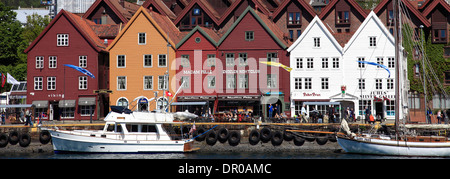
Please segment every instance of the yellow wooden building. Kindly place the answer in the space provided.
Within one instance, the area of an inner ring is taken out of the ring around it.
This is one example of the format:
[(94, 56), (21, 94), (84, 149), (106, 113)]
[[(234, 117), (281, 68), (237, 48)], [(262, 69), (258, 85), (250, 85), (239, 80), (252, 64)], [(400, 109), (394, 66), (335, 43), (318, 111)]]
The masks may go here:
[[(133, 110), (147, 110), (162, 109), (173, 97), (166, 97), (165, 92), (168, 88), (171, 95), (176, 91), (175, 70), (175, 44), (179, 41), (180, 33), (179, 31), (169, 18), (151, 10), (140, 7), (139, 9), (125, 26), (121, 29), (119, 34), (107, 49), (110, 53), (110, 88), (113, 92), (110, 95), (110, 105), (127, 106)], [(167, 70), (168, 71), (169, 85), (167, 82)]]

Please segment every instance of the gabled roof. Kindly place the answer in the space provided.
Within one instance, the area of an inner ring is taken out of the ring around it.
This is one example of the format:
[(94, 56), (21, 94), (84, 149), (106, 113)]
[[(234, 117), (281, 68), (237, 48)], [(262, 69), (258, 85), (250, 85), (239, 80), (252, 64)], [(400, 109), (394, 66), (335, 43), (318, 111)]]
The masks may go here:
[(176, 46), (176, 50), (177, 49), (183, 44), (194, 34), (198, 31), (200, 33), (211, 43), (216, 47), (217, 47), (217, 43), (220, 39), (220, 36), (219, 36), (214, 32), (210, 29), (201, 27), (202, 26), (197, 26), (192, 30), (182, 39), (180, 41)]
[(167, 7), (165, 3), (160, 0), (147, 0), (141, 5), (145, 8), (148, 9), (152, 6), (160, 13), (167, 16), (171, 19), (173, 20), (177, 17), (172, 10), (169, 9), (169, 7)]
[(111, 8), (115, 15), (119, 17), (123, 23), (127, 23), (129, 18), (131, 18), (131, 14), (124, 8), (121, 6), (117, 0), (96, 0), (85, 13), (82, 17), (87, 19), (90, 15), (91, 16), (93, 12), (94, 14), (94, 10), (98, 8), (99, 4), (100, 6), (103, 1), (109, 8)]
[(221, 46), (220, 45), (235, 28), (242, 20), (246, 15), (250, 13), (259, 23), (268, 33), (275, 41), (278, 45), (279, 45), (284, 49), (286, 49), (288, 45), (289, 46), (288, 42), (282, 40), (283, 38), (283, 33), (268, 17), (263, 14), (256, 12), (249, 5), (240, 16), (227, 31), (222, 37), (217, 44), (217, 46)]
[[(242, 4), (240, 3), (247, 0), (235, 0), (231, 5), (224, 13), (220, 18), (219, 23), (217, 24), (222, 25), (229, 15), (238, 7), (239, 7), (239, 4)], [(265, 8), (265, 6), (261, 4), (258, 0), (249, 0), (247, 1), (252, 1), (258, 8), (262, 12), (267, 15), (270, 15), (270, 11), (269, 10)]]
[(50, 23), (41, 33), (30, 45), (24, 52), (27, 53), (45, 36), (48, 32), (61, 18), (65, 17), (73, 26), (86, 40), (91, 46), (93, 48), (98, 52), (104, 52), (106, 48), (106, 47), (96, 33), (91, 27), (96, 25), (95, 23), (89, 20), (85, 19), (81, 17), (64, 10), (61, 10), (56, 16)]
[(194, 6), (195, 5), (197, 4), (213, 21), (216, 25), (218, 25), (220, 16), (211, 6), (207, 1), (203, 0), (193, 0), (184, 8), (174, 21), (174, 24), (178, 24)]
[(312, 7), (303, 0), (284, 0), (283, 2), (276, 10), (273, 14), (273, 17), (277, 17), (282, 11), (283, 13), (283, 9), (285, 9), (290, 2), (295, 3), (293, 2), (298, 2), (313, 18), (316, 14), (315, 12), (312, 8)]
[[(331, 11), (335, 6), (338, 1), (341, 1), (341, 0), (331, 0), (331, 2), (326, 6), (325, 7), (322, 11), (319, 16), (320, 19), (323, 19), (327, 14), (331, 12)], [(365, 18), (367, 17), (367, 13), (363, 10), (355, 0), (343, 0), (342, 1), (346, 1), (354, 8), (355, 8), (358, 13)]]
[(356, 39), (362, 31), (363, 30), (367, 27), (365, 26), (370, 22), (368, 21), (373, 21), (377, 24), (387, 37), (388, 40), (392, 42), (393, 45), (395, 42), (395, 40), (393, 36), (388, 30), (378, 17), (374, 12), (375, 11), (371, 11), (367, 17), (359, 27), (352, 37), (344, 47), (343, 52), (345, 53)]
[(156, 30), (160, 32), (164, 39), (169, 41), (169, 44), (175, 49), (177, 43), (181, 40), (181, 36), (179, 31), (172, 22), (167, 16), (160, 15), (159, 13), (153, 12), (141, 6), (138, 10), (126, 25), (120, 32), (114, 40), (108, 47), (107, 49), (108, 51), (113, 48), (118, 41), (121, 40), (122, 36), (126, 33), (131, 26), (136, 25), (141, 25), (139, 24), (134, 24), (135, 21), (140, 14), (144, 15), (148, 20), (155, 28)]
[(330, 39), (334, 46), (338, 49), (341, 54), (343, 53), (343, 49), (342, 47), (328, 29), (327, 26), (326, 27), (317, 15), (316, 15), (300, 36), (287, 50), (289, 52), (290, 52), (296, 48), (300, 43), (300, 42), (304, 40), (304, 39), (312, 29), (314, 25), (315, 26), (318, 26), (324, 31), (326, 36)]
[[(410, 0), (401, 0), (404, 5), (422, 22), (426, 27), (430, 27), (431, 25), (429, 21), (408, 1)], [(383, 7), (387, 6), (387, 4), (393, 0), (382, 0), (373, 11), (377, 14), (383, 9)]]
[[(436, 6), (440, 4), (440, 5), (444, 7), (444, 10), (445, 8), (447, 12), (450, 12), (450, 7), (448, 3), (443, 0), (433, 0), (433, 2), (427, 6), (423, 12), (422, 12), (425, 17), (429, 15), (436, 7)], [(432, 0), (428, 0), (427, 2), (430, 1)]]

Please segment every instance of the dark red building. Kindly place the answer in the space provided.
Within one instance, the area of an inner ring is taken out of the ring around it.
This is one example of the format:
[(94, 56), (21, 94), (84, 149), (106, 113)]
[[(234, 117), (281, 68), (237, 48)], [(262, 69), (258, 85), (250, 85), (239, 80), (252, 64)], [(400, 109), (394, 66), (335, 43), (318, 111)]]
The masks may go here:
[[(62, 10), (57, 15), (36, 39), (32, 43), (25, 51), (27, 54), (27, 78), (29, 83), (27, 93), (27, 103), (36, 105), (36, 111), (35, 115), (42, 112), (48, 115), (48, 120), (66, 119), (79, 120), (89, 120), (92, 112), (94, 120), (106, 115), (109, 107), (108, 104), (109, 99), (107, 94), (96, 94), (93, 90), (108, 89), (108, 75), (109, 59), (105, 43), (94, 30), (98, 25), (93, 22), (66, 11)], [(96, 78), (91, 78), (71, 68), (64, 66), (64, 64), (70, 64), (84, 68), (91, 72)]]

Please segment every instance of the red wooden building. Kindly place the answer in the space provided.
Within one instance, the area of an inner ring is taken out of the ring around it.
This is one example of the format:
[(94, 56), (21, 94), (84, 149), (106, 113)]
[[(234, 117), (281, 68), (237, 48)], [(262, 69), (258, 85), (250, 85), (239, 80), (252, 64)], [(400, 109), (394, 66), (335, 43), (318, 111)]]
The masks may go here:
[[(27, 93), (27, 103), (36, 105), (36, 115), (41, 112), (47, 114), (46, 119), (51, 120), (67, 119), (78, 120), (89, 120), (92, 112), (94, 120), (106, 115), (109, 107), (108, 104), (109, 99), (107, 94), (95, 94), (93, 90), (108, 89), (109, 83), (108, 77), (109, 59), (108, 54), (105, 50), (106, 46), (95, 30), (98, 25), (91, 21), (82, 18), (65, 10), (61, 10), (57, 15), (36, 39), (32, 43), (25, 51), (27, 54), (27, 78), (29, 83)], [(64, 66), (65, 64), (69, 64), (85, 68), (93, 74), (96, 78), (91, 78), (71, 68)]]

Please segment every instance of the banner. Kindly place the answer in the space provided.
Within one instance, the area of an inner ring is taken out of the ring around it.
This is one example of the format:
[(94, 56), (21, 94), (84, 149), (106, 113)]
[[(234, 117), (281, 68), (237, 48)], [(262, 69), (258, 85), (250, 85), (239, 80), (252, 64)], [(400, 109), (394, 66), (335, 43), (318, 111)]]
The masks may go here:
[(19, 82), (13, 77), (8, 73), (7, 74), (7, 83), (14, 84), (12, 85), (16, 84), (20, 84), (20, 82)]

